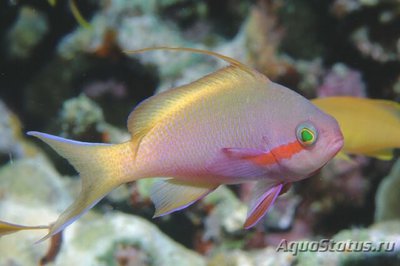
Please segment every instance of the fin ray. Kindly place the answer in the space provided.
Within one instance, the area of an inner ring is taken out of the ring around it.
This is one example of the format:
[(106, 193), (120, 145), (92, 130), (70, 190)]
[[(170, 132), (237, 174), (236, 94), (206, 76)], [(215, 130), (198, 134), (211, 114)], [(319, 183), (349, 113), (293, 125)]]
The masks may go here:
[(29, 226), (11, 223), (3, 221), (0, 220), (0, 237), (5, 236), (3, 235), (11, 234), (24, 230), (34, 230), (47, 229), (50, 227), (48, 226), (41, 225), (37, 226)]
[(255, 187), (255, 190), (251, 202), (250, 200), (248, 215), (244, 225), (245, 229), (251, 228), (263, 217), (273, 204), (280, 193), (282, 189), (283, 184), (276, 185), (268, 180), (262, 180), (264, 181), (259, 181)]
[(189, 206), (198, 200), (204, 197), (212, 191), (218, 187), (218, 185), (212, 184), (201, 184), (185, 182), (172, 179), (166, 180), (160, 180), (155, 183), (151, 189), (151, 199), (154, 204), (156, 209), (154, 217), (158, 217), (180, 210)]

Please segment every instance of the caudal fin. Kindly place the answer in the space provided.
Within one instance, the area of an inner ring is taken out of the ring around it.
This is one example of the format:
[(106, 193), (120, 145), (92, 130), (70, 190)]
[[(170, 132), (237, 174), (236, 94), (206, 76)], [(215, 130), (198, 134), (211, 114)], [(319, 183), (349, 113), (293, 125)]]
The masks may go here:
[(112, 190), (121, 184), (134, 179), (132, 173), (134, 156), (131, 142), (119, 144), (108, 144), (88, 143), (70, 140), (63, 138), (43, 133), (30, 131), (26, 134), (37, 137), (52, 147), (58, 153), (69, 161), (79, 173), (82, 180), (82, 184), (80, 193), (71, 206), (66, 209), (51, 226), (48, 233), (40, 242), (59, 232), (69, 225), (91, 208), (107, 194)]

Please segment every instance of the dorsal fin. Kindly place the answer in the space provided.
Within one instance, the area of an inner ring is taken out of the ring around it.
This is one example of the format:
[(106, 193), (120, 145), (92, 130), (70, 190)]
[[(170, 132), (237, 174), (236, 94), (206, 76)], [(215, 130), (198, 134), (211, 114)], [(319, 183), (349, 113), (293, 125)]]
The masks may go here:
[(211, 51), (201, 49), (185, 47), (166, 47), (163, 46), (159, 47), (153, 47), (145, 48), (137, 50), (124, 50), (125, 53), (130, 54), (137, 54), (150, 51), (162, 50), (173, 51), (185, 51), (200, 54), (212, 56), (221, 59), (230, 64), (234, 66), (238, 67), (244, 71), (245, 71), (252, 75), (254, 74), (253, 70), (247, 66), (237, 60), (227, 56)]
[(236, 60), (231, 58), (214, 52), (192, 48), (156, 47), (155, 47), (124, 52), (131, 54), (135, 54), (148, 51), (161, 50), (184, 51), (209, 55), (214, 56), (227, 62), (231, 65), (221, 69), (186, 85), (158, 94), (144, 101), (132, 111), (128, 118), (128, 130), (132, 135), (132, 139), (138, 144), (141, 140), (158, 122), (168, 117), (171, 112), (183, 108), (188, 104), (195, 102), (200, 97), (206, 96), (209, 93), (217, 92), (219, 88), (223, 88), (231, 86), (237, 86), (242, 84), (242, 87), (248, 86), (251, 82), (255, 82), (260, 74)]

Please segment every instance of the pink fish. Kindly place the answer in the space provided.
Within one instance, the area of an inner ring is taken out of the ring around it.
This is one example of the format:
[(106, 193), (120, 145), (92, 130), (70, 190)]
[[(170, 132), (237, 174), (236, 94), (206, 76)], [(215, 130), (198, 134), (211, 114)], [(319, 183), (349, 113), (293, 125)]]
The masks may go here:
[(162, 181), (156, 182), (151, 191), (151, 198), (155, 205), (155, 218), (185, 208), (208, 194), (223, 184), (235, 184), (247, 182), (257, 182), (249, 206), (249, 210), (245, 228), (249, 228), (256, 224), (272, 205), (278, 196), (290, 183), (306, 178), (326, 164), (343, 146), (343, 137), (336, 120), (323, 112), (305, 98), (290, 89), (272, 82), (267, 77), (231, 58), (212, 52), (187, 48), (176, 48), (158, 47), (129, 52), (134, 53), (157, 49), (182, 50), (211, 55), (227, 61), (230, 65), (189, 84), (153, 96), (139, 104), (128, 117), (128, 128), (131, 134), (131, 140), (121, 144), (103, 144), (79, 142), (39, 132), (28, 132), (28, 134), (37, 137), (48, 144), (75, 167), (82, 179), (82, 191), (75, 201), (58, 219), (51, 227), (46, 239), (63, 229), (88, 210), (113, 189), (122, 184), (143, 178), (166, 177)]

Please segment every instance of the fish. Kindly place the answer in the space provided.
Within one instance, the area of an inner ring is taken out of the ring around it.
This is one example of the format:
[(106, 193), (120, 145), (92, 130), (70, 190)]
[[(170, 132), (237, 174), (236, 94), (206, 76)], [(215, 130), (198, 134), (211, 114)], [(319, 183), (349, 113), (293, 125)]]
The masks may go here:
[(341, 153), (346, 154), (341, 158), (346, 158), (346, 155), (361, 155), (376, 158), (382, 160), (392, 160), (394, 149), (400, 148), (400, 104), (396, 102), (387, 100), (362, 98), (345, 96), (334, 97), (318, 98), (310, 101), (322, 110), (331, 115), (338, 121), (344, 136), (344, 145)]
[(24, 230), (30, 230), (47, 229), (50, 227), (45, 225), (35, 226), (27, 226), (11, 223), (10, 223), (3, 221), (0, 220), (0, 237), (4, 236), (5, 235), (15, 233)]
[(308, 177), (327, 163), (343, 146), (343, 137), (337, 121), (331, 116), (323, 112), (308, 100), (294, 91), (271, 81), (264, 75), (234, 59), (214, 52), (194, 48), (172, 47), (154, 47), (133, 51), (125, 51), (128, 55), (157, 50), (183, 51), (212, 56), (226, 61), (228, 65), (193, 82), (152, 96), (135, 107), (127, 118), (127, 127), (132, 137), (129, 141), (118, 144), (92, 143), (82, 142), (35, 131), (28, 131), (28, 135), (36, 137), (48, 144), (61, 156), (68, 160), (80, 175), (82, 181), (80, 193), (73, 203), (54, 222), (44, 240), (59, 232), (80, 217), (112, 190), (122, 184), (140, 179), (161, 177), (151, 188), (150, 197), (156, 207), (154, 217), (162, 216), (185, 208), (212, 192), (220, 185), (239, 184), (252, 181), (256, 184), (249, 203), (249, 211), (244, 225), (246, 229), (253, 227), (265, 214), (277, 198), (291, 183)]

